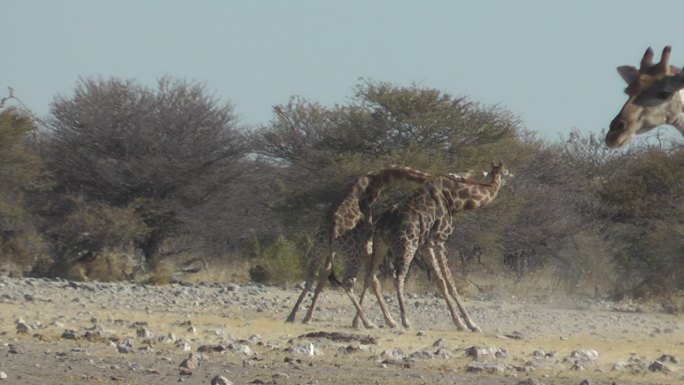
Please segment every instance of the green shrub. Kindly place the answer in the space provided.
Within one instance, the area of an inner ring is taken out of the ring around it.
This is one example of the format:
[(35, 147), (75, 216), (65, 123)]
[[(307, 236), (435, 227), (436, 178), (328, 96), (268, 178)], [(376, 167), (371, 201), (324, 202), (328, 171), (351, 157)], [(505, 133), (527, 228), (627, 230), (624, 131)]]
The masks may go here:
[(304, 252), (302, 252), (295, 242), (288, 240), (281, 236), (262, 245), (261, 241), (255, 238), (253, 244), (253, 258), (250, 265), (249, 274), (251, 280), (255, 282), (277, 284), (281, 285), (290, 283), (301, 279), (304, 266)]

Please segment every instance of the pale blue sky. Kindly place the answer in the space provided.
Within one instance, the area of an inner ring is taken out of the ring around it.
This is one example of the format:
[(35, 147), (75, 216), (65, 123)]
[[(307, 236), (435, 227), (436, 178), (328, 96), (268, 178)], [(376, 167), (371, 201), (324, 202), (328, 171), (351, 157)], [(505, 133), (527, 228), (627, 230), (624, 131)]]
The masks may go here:
[(650, 45), (658, 52), (666, 45), (673, 45), (672, 64), (684, 65), (684, 0), (601, 1), (595, 0), (561, 1), (519, 1), (298, 0), (280, 1), (80, 0), (0, 0), (0, 95), (6, 95), (7, 85), (39, 116), (47, 114), (54, 95), (71, 93), (79, 77), (112, 76), (134, 79), (152, 86), (158, 77), (169, 76), (200, 81), (221, 100), (232, 103), (244, 125), (267, 124), (272, 118), (271, 106), (287, 102), (294, 94), (329, 106), (348, 103), (360, 78), (406, 85), (414, 83), (489, 104), (500, 104), (521, 117), (526, 127), (552, 140), (574, 128), (593, 133), (605, 128), (624, 102), (623, 83), (614, 68), (622, 64), (637, 65), (644, 51)]

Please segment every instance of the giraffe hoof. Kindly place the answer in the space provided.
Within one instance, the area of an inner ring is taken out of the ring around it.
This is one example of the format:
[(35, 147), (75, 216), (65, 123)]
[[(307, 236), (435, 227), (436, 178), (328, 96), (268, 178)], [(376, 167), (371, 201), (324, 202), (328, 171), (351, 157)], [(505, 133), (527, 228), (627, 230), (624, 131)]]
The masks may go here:
[(355, 329), (359, 329), (360, 327), (360, 322), (358, 318), (355, 318), (352, 323), (352, 327)]

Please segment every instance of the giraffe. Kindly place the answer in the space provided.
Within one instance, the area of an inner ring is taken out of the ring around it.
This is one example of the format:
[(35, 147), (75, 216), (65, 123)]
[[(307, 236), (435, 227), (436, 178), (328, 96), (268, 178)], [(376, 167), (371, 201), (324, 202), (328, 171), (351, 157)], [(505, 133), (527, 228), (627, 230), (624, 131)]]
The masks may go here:
[[(462, 303), (452, 279), (447, 259), (445, 243), (453, 230), (453, 215), (460, 211), (474, 209), (485, 206), (494, 200), (505, 181), (504, 177), (511, 176), (501, 161), (498, 165), (492, 164), (492, 168), (484, 182), (477, 182), (471, 179), (449, 175), (437, 176), (424, 184), (391, 210), (379, 218), (375, 225), (373, 255), (371, 265), (367, 272), (359, 302), (361, 306), (367, 288), (374, 279), (376, 271), (386, 252), (395, 260), (396, 277), (395, 283), (403, 326), (407, 328), (412, 327), (407, 316), (403, 288), (408, 269), (417, 251), (421, 254), (436, 277), (438, 286), (445, 299), (453, 320), (459, 330), (469, 329), (477, 332), (482, 331), (471, 319)], [(385, 320), (391, 319), (385, 307), (381, 306)], [(462, 321), (454, 307), (454, 301), (464, 319)], [(361, 314), (357, 314), (352, 324), (356, 325)]]
[[(387, 168), (369, 172), (357, 178), (349, 185), (341, 202), (337, 205), (332, 205), (322, 219), (313, 246), (308, 254), (309, 262), (305, 286), (285, 322), (294, 322), (299, 306), (314, 284), (316, 273), (318, 277), (311, 304), (303, 320), (304, 323), (310, 323), (318, 296), (325, 286), (325, 282), (331, 275), (334, 258), (337, 253), (346, 255), (345, 276), (342, 282), (346, 292), (354, 305), (365, 327), (370, 328), (376, 326), (366, 318), (353, 292), (354, 283), (361, 264), (370, 260), (370, 255), (372, 248), (372, 206), (384, 188), (393, 180), (406, 180), (422, 184), (430, 178), (430, 174), (409, 167), (391, 166)], [(376, 277), (372, 282), (373, 289), (384, 314), (389, 314), (380, 292), (380, 284)], [(387, 324), (394, 324), (392, 317), (384, 319)]]
[(639, 69), (632, 66), (621, 66), (616, 69), (628, 85), (624, 92), (628, 95), (628, 99), (618, 114), (611, 122), (605, 138), (606, 145), (611, 148), (619, 147), (629, 142), (634, 135), (647, 132), (659, 126), (668, 124), (674, 126), (684, 135), (684, 73), (677, 68), (668, 64), (672, 48), (668, 46), (663, 49), (660, 62), (653, 64), (653, 50), (649, 47), (644, 54)]

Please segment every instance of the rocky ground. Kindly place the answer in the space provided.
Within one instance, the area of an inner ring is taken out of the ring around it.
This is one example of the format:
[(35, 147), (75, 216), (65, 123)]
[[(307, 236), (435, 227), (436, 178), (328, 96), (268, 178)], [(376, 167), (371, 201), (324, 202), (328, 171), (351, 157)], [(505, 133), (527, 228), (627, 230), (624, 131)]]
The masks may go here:
[[(653, 312), (629, 305), (594, 301), (525, 301), (512, 299), (466, 300), (471, 316), (485, 331), (478, 334), (455, 331), (443, 301), (431, 293), (410, 295), (410, 314), (415, 330), (394, 330), (385, 328), (354, 330), (350, 326), (353, 315), (351, 303), (341, 291), (324, 291), (315, 320), (311, 325), (283, 323), (300, 290), (296, 288), (286, 289), (252, 285), (182, 285), (150, 286), (121, 283), (75, 283), (66, 281), (1, 277), (0, 282), (0, 384), (165, 384), (181, 382), (191, 384), (233, 383), (238, 384), (550, 384), (578, 384), (586, 380), (590, 384), (684, 384), (684, 317)], [(383, 323), (379, 311), (373, 306), (368, 313), (377, 324)], [(396, 314), (395, 301), (388, 297), (390, 306)]]

